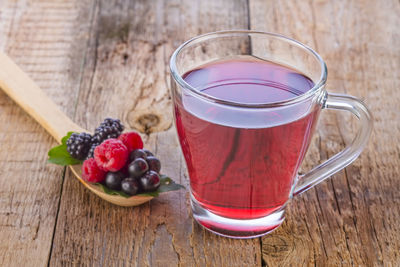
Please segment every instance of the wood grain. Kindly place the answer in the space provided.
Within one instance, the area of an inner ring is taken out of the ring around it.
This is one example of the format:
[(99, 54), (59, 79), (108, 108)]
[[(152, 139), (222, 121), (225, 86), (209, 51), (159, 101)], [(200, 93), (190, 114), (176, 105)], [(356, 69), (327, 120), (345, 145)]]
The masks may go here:
[[(307, 3), (302, 1), (270, 1), (250, 0), (250, 28), (281, 33), (301, 41), (314, 48), (325, 60), (329, 68), (328, 91), (352, 94), (363, 99), (371, 109), (375, 118), (375, 130), (367, 148), (355, 163), (325, 182), (294, 200), (289, 208), (286, 223), (273, 234), (263, 238), (263, 261), (268, 266), (291, 266), (295, 261), (301, 265), (334, 266), (399, 266), (400, 226), (398, 222), (400, 218), (400, 194), (397, 189), (400, 185), (398, 178), (400, 171), (399, 143), (400, 114), (397, 104), (400, 98), (397, 93), (400, 83), (399, 67), (400, 63), (400, 42), (399, 19), (400, 5), (398, 1), (313, 1)], [(319, 124), (319, 129), (303, 167), (307, 169), (332, 155), (351, 140), (357, 125), (348, 114), (337, 113), (324, 111)]]
[[(143, 136), (147, 147), (155, 151), (163, 164), (163, 172), (169, 175), (179, 182), (188, 186), (188, 181), (175, 134), (175, 130), (171, 127), (172, 113), (169, 92), (168, 60), (173, 51), (181, 42), (200, 33), (225, 28), (247, 28), (247, 5), (246, 1), (113, 1), (101, 1), (96, 5), (89, 45), (90, 49), (83, 72), (83, 78), (77, 106), (76, 120), (91, 129), (106, 116), (120, 117), (128, 127), (137, 129), (148, 134)], [(203, 230), (191, 218), (187, 191), (174, 192), (135, 208), (122, 208), (108, 204), (89, 193), (73, 180), (68, 173), (62, 197), (50, 264), (55, 266), (75, 264), (80, 265), (110, 266), (115, 265), (150, 266), (261, 266), (261, 248), (258, 239), (244, 241), (221, 238)], [(148, 120), (137, 119), (146, 113)]]
[[(0, 62), (3, 62), (0, 66), (0, 87), (9, 97), (29, 115), (33, 118), (57, 141), (61, 143), (62, 139), (67, 133), (72, 131), (80, 133), (89, 131), (82, 128), (75, 123), (61, 111), (57, 105), (39, 88), (37, 84), (4, 53), (0, 52)], [(137, 206), (151, 200), (153, 196), (133, 196), (129, 198), (122, 197), (118, 195), (114, 195), (106, 194), (99, 186), (88, 183), (82, 178), (82, 165), (69, 166), (71, 170), (80, 182), (91, 191), (103, 199), (114, 204), (122, 206)]]
[[(207, 0), (203, 1), (153, 0), (124, 1), (0, 0), (0, 47), (27, 72), (62, 110), (80, 125), (92, 130), (105, 116), (120, 117), (127, 126), (141, 131), (148, 147), (156, 152), (163, 162), (163, 171), (187, 186), (188, 180), (173, 129), (169, 91), (168, 60), (173, 50), (186, 39), (202, 33), (215, 30), (246, 28), (278, 32), (310, 45), (326, 60), (329, 70), (328, 91), (348, 93), (363, 98), (375, 116), (375, 129), (368, 147), (355, 163), (325, 182), (297, 198), (289, 205), (286, 222), (275, 232), (261, 239), (233, 240), (216, 236), (205, 231), (192, 220), (186, 191), (174, 192), (135, 208), (118, 207), (103, 201), (79, 184), (70, 171), (60, 168), (46, 164), (46, 152), (56, 141), (0, 91), (0, 229), (0, 266), (87, 266), (339, 266), (400, 266), (400, 196), (399, 189), (400, 157), (400, 113), (398, 109), (400, 80), (400, 31), (400, 3), (394, 0), (316, 1)], [(349, 114), (324, 111), (314, 141), (302, 168), (309, 169), (338, 151), (351, 140), (356, 124)]]
[(0, 61), (2, 62), (0, 70), (0, 86), (4, 92), (28, 114), (36, 120), (54, 139), (60, 143), (63, 137), (70, 131), (79, 132), (83, 132), (84, 130), (73, 122), (60, 109), (38, 86), (33, 80), (4, 53), (0, 52)]
[[(49, 135), (2, 92), (0, 92), (0, 192), (0, 238), (2, 242), (0, 249), (0, 266), (44, 266), (48, 263), (64, 173), (64, 169), (47, 164), (47, 150), (57, 142)], [(27, 1), (0, 1), (0, 47), (25, 70), (68, 115), (73, 115), (76, 95), (80, 80), (80, 68), (83, 62), (84, 52), (81, 45), (85, 43), (85, 38), (80, 32), (85, 24), (83, 13), (85, 9), (80, 5), (81, 1), (42, 1), (34, 3)]]

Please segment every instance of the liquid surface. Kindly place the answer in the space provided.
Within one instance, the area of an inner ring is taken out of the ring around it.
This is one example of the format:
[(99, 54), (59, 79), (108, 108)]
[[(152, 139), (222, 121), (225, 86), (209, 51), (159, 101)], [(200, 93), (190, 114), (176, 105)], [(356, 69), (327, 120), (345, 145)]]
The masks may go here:
[[(266, 216), (281, 207), (287, 202), (295, 176), (308, 146), (319, 111), (317, 108), (310, 110), (302, 116), (298, 117), (297, 110), (304, 110), (300, 105), (294, 110), (280, 110), (266, 114), (258, 112), (242, 114), (238, 111), (215, 105), (183, 92), (182, 98), (175, 98), (175, 116), (178, 135), (189, 173), (192, 194), (203, 207), (221, 216), (239, 219), (250, 219)], [(183, 77), (190, 85), (207, 94), (225, 100), (243, 103), (270, 103), (290, 99), (306, 92), (312, 88), (314, 84), (309, 78), (294, 70), (271, 62), (252, 59), (233, 59), (212, 63), (186, 73)], [(257, 127), (243, 127), (243, 120), (250, 121), (257, 117)], [(277, 120), (289, 122), (278, 125), (273, 122)]]
[(236, 102), (250, 104), (256, 104), (271, 103), (290, 99), (306, 92), (314, 86), (314, 83), (307, 77), (289, 68), (268, 61), (244, 59), (237, 59), (235, 60), (221, 61), (213, 63), (191, 71), (183, 75), (185, 81), (193, 87), (211, 96), (221, 99)]

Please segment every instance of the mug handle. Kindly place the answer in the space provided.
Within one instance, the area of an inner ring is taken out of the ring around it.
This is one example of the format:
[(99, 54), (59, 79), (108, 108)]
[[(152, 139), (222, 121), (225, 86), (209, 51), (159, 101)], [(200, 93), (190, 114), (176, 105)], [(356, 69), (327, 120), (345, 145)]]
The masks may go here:
[(367, 142), (372, 131), (373, 123), (371, 114), (368, 109), (362, 101), (352, 96), (339, 94), (327, 94), (326, 100), (322, 108), (331, 109), (351, 111), (360, 121), (360, 126), (356, 135), (351, 144), (347, 146), (344, 150), (336, 154), (304, 175), (300, 175), (293, 191), (293, 197), (304, 192), (321, 182), (330, 176), (344, 168), (353, 162), (360, 154)]

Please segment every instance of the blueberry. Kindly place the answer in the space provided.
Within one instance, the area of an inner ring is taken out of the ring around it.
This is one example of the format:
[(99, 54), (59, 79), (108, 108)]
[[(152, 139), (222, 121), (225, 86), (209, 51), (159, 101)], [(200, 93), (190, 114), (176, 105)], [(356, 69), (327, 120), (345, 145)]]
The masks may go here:
[(149, 171), (143, 176), (139, 178), (139, 183), (142, 189), (147, 192), (154, 191), (160, 186), (160, 177), (157, 173), (153, 171)]
[(133, 178), (125, 178), (121, 183), (121, 185), (122, 191), (129, 195), (134, 195), (138, 192), (139, 188), (138, 182)]
[(139, 158), (137, 159), (136, 159), (132, 162), (129, 164), (128, 169), (129, 174), (131, 178), (138, 178), (144, 174), (146, 172), (147, 172), (149, 167), (145, 159)]
[(106, 175), (105, 182), (106, 186), (111, 189), (118, 190), (120, 190), (121, 186), (121, 181), (123, 180), (124, 176), (121, 172), (108, 172)]
[(148, 156), (146, 160), (149, 166), (149, 170), (156, 171), (154, 172), (160, 173), (161, 168), (161, 164), (160, 160), (153, 156)]
[(146, 154), (148, 156), (154, 156), (154, 154), (148, 150), (147, 149), (143, 149), (143, 150)]
[(146, 155), (145, 151), (144, 151), (141, 149), (137, 149), (133, 151), (130, 154), (130, 160), (131, 162), (138, 158), (141, 158), (146, 159), (147, 155)]

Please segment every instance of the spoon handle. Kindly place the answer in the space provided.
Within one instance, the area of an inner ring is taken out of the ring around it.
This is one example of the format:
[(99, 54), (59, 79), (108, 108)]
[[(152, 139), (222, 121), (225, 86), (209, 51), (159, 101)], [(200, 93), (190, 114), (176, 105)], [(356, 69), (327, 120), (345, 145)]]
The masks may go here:
[(0, 51), (0, 86), (7, 95), (12, 99), (30, 115), (59, 142), (61, 142), (62, 137), (66, 135), (68, 131), (81, 132), (86, 131), (76, 124), (62, 112), (59, 108), (39, 87), (34, 81), (11, 60), (7, 55)]

